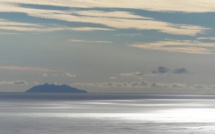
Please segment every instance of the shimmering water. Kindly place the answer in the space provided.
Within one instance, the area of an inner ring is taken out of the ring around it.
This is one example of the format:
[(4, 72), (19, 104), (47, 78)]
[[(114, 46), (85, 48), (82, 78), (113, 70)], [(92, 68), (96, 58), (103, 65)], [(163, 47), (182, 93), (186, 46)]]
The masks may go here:
[[(11, 95), (5, 97), (0, 95), (0, 134), (76, 134), (96, 134), (94, 133), (110, 134), (117, 133), (122, 134), (166, 134), (171, 133), (182, 134), (214, 134), (215, 130), (215, 99), (210, 98), (199, 99), (195, 98), (191, 99), (186, 98), (175, 99), (172, 97), (157, 97), (136, 97), (139, 99), (135, 99), (135, 94), (132, 98), (119, 96), (120, 99), (117, 99), (117, 96), (113, 97), (110, 95), (106, 95), (106, 99), (102, 99), (99, 94), (95, 95), (91, 95), (92, 97), (79, 97), (70, 96), (70, 99), (67, 94), (64, 98), (62, 94), (60, 100), (58, 95), (49, 96), (39, 95), (36, 97), (24, 97), (19, 94), (15, 96)], [(47, 97), (49, 99), (43, 99)]]

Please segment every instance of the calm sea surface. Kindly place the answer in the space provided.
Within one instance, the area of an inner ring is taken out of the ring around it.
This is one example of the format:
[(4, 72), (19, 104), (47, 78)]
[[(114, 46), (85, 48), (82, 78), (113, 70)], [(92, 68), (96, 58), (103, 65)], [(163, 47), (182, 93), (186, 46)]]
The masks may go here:
[(156, 95), (158, 96), (150, 95), (126, 95), (116, 94), (118, 95), (104, 94), (70, 95), (66, 94), (47, 94), (49, 95), (41, 94), (8, 93), (0, 93), (0, 134), (94, 134), (98, 133), (105, 134), (160, 134), (168, 134), (172, 133), (181, 134), (215, 134), (215, 96), (174, 96)]

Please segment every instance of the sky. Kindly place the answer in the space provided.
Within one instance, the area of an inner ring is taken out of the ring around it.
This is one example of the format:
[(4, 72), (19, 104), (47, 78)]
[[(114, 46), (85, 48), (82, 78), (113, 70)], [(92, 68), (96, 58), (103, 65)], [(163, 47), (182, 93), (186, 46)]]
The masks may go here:
[(24, 0), (0, 0), (0, 92), (22, 92), (34, 86), (46, 83), (55, 84), (65, 84), (85, 90), (92, 93), (151, 93), (174, 94), (215, 94), (215, 61), (215, 0), (209, 0), (131, 0), (68, 0), (64, 1), (60, 0), (38, 0), (34, 1)]

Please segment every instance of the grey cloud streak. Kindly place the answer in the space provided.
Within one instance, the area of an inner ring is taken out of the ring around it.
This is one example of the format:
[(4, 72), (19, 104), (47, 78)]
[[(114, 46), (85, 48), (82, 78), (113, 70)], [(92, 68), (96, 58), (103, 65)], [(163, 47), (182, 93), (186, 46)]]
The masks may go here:
[(183, 74), (188, 73), (188, 70), (184, 68), (178, 68), (174, 70), (173, 73), (178, 74)]
[(163, 66), (159, 66), (157, 69), (152, 71), (152, 73), (157, 73), (161, 74), (170, 73), (170, 72), (174, 74), (185, 74), (190, 72), (185, 68), (178, 68), (174, 69), (171, 71), (172, 70), (168, 68)]

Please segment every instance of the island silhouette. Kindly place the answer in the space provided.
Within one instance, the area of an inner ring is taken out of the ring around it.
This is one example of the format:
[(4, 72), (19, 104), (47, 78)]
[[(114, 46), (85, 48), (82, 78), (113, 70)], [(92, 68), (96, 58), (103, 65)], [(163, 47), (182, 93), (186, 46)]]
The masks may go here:
[(78, 89), (64, 84), (65, 85), (59, 85), (44, 83), (46, 84), (40, 85), (38, 85), (31, 88), (24, 92), (29, 93), (87, 93), (87, 91)]

